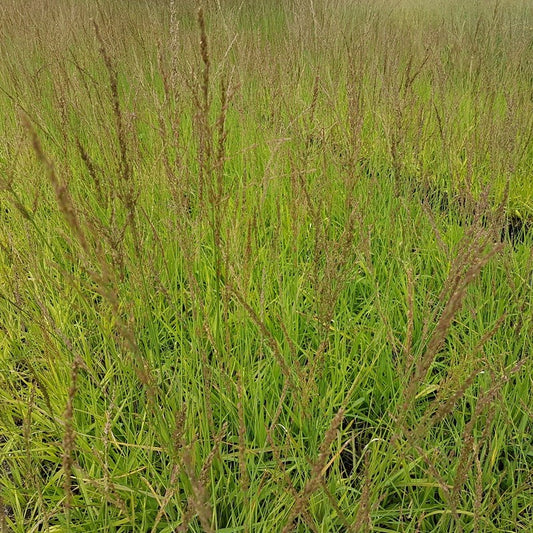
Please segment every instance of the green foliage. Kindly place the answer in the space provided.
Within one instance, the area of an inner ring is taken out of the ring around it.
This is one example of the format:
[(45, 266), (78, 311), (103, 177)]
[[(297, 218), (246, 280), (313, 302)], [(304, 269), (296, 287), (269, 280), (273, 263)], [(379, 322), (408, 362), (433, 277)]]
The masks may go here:
[(107, 2), (105, 7), (75, 0), (18, 2), (6, 0), (0, 8), (0, 123), (0, 532), (340, 531), (425, 532), (533, 530), (532, 285), (533, 280), (532, 7), (528, 2), (325, 2), (209, 2), (200, 12), (193, 2)]

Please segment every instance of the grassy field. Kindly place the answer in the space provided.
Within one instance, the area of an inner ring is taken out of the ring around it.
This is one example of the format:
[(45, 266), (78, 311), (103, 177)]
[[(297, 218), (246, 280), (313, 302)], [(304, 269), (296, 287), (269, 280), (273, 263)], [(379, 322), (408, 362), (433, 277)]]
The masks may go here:
[(0, 13), (0, 533), (63, 532), (532, 532), (533, 522), (533, 5), (530, 1), (252, 0), (188, 1), (1, 0)]

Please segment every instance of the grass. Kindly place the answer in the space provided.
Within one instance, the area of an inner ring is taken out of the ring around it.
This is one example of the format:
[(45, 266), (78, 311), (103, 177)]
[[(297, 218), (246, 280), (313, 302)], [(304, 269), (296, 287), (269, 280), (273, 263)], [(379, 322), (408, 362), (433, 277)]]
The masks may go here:
[(201, 10), (195, 2), (108, 2), (7, 0), (1, 5), (0, 127), (0, 532), (189, 531), (524, 532), (533, 530), (532, 348), (533, 212), (532, 6), (527, 2), (336, 2), (206, 2)]

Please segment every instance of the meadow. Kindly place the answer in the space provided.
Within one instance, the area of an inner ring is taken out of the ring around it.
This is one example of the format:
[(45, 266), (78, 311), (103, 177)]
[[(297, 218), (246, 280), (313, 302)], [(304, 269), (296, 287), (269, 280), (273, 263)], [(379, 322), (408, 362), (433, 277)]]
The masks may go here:
[(0, 13), (0, 533), (125, 532), (532, 532), (533, 526), (533, 5), (530, 1), (314, 0), (150, 0), (1, 0)]

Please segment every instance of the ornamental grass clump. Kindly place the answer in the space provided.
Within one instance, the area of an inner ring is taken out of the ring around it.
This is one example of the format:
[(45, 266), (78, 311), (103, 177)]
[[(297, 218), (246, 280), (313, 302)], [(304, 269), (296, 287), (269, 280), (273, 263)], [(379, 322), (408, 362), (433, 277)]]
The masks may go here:
[(532, 239), (531, 60), (532, 7), (526, 1), (433, 5), (407, 0), (395, 4), (355, 2), (162, 2), (94, 5), (73, 0), (20, 2), (5, 0), (0, 9), (0, 122), (0, 532), (63, 531), (406, 531), (528, 531), (533, 529), (531, 370), (533, 252)]

